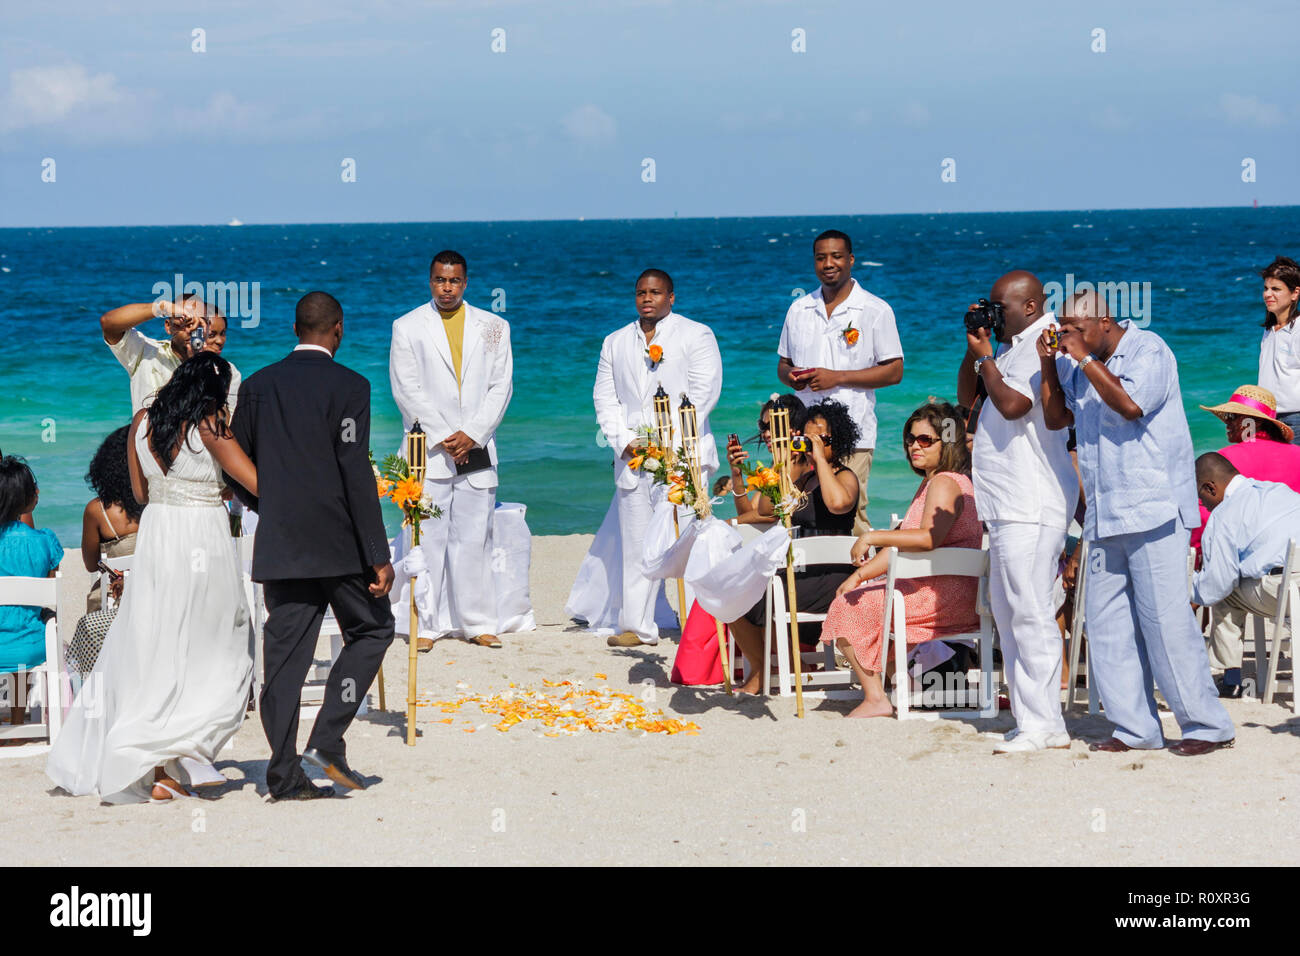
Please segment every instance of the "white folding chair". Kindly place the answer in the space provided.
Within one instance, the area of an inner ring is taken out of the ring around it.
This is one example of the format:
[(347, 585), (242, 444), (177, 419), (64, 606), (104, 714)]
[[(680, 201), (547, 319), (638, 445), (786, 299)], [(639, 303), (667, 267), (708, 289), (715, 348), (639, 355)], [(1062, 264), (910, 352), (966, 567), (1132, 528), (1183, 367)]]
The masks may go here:
[[(1085, 593), (1087, 584), (1088, 560), (1088, 542), (1084, 541), (1081, 550), (1082, 557), (1078, 571), (1076, 580), (1069, 647), (1069, 666), (1068, 671), (1065, 707), (1068, 712), (1075, 706), (1077, 681), (1079, 670), (1081, 649), (1086, 641), (1085, 618)], [(1100, 711), (1100, 702), (1095, 684), (1091, 679), (1091, 665), (1089, 664), (1085, 672), (1085, 679), (1088, 695), (1088, 711), (1090, 715), (1097, 715)]]
[[(783, 570), (769, 585), (767, 624), (764, 635), (764, 694), (770, 693), (770, 654), (775, 639), (778, 665), (778, 696), (790, 696), (793, 692), (790, 649), (791, 619), (788, 606), (785, 574)], [(833, 687), (847, 689), (852, 683), (852, 671), (838, 669), (833, 645), (822, 645), (820, 651), (802, 652), (801, 667), (805, 696), (811, 691), (817, 697), (842, 696), (829, 690)], [(800, 536), (793, 541), (796, 570), (815, 566), (851, 564), (851, 551), (857, 536)], [(797, 610), (798, 621), (811, 623), (825, 621), (825, 614)], [(823, 668), (820, 672), (813, 669), (820, 658)], [(799, 589), (796, 582), (796, 601)]]
[(1295, 690), (1294, 657), (1294, 626), (1297, 608), (1300, 604), (1300, 582), (1291, 576), (1300, 570), (1296, 562), (1297, 552), (1296, 539), (1290, 539), (1278, 596), (1278, 607), (1273, 623), (1271, 650), (1266, 658), (1257, 639), (1256, 660), (1257, 681), (1263, 667), (1263, 703), (1271, 703), (1276, 689), (1282, 643), (1284, 632), (1291, 638), (1289, 652), (1292, 668), (1292, 713), (1300, 713)]
[[(134, 555), (121, 556), (123, 557), (111, 558), (107, 557), (103, 558), (104, 564), (112, 570), (123, 573), (124, 584), (133, 567)], [(109, 585), (111, 579), (109, 575), (101, 570), (99, 574), (100, 590), (103, 609), (108, 610), (115, 606), (118, 602), (111, 596)]]
[(0, 680), (10, 682), (8, 689), (13, 695), (4, 706), (22, 705), (26, 696), (27, 675), (35, 675), (32, 698), (27, 699), (33, 721), (20, 725), (0, 725), (0, 740), (18, 739), (44, 741), (15, 747), (0, 748), (0, 757), (33, 756), (48, 752), (61, 730), (63, 715), (61, 687), (63, 670), (62, 651), (57, 625), (58, 585), (60, 578), (57, 572), (55, 577), (0, 577), (0, 606), (17, 606), (41, 608), (52, 612), (45, 626), (46, 661), (24, 672), (0, 675)]
[[(987, 549), (959, 548), (940, 548), (927, 552), (903, 552), (891, 550), (886, 585), (882, 642), (882, 664), (887, 658), (892, 636), (894, 652), (897, 718), (902, 721), (916, 717), (939, 718), (978, 716), (984, 718), (997, 716), (998, 708), (993, 662), (994, 627), (988, 599), (989, 555)], [(969, 707), (927, 711), (917, 714), (912, 712), (908, 679), (905, 600), (896, 588), (897, 581), (938, 575), (953, 575), (978, 578), (976, 607), (980, 623), (980, 631), (943, 637), (944, 642), (969, 644), (975, 647), (980, 661), (977, 694), (978, 712)]]

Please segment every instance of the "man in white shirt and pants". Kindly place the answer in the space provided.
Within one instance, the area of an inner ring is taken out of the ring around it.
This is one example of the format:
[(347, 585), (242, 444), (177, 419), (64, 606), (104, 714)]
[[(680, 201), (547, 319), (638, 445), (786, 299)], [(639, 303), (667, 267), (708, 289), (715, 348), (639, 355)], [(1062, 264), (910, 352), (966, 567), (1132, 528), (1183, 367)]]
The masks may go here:
[[(615, 478), (622, 551), (622, 595), (610, 595), (611, 600), (621, 600), (617, 632), (606, 640), (610, 646), (625, 647), (658, 643), (658, 629), (653, 617), (660, 581), (646, 578), (641, 571), (643, 542), (654, 504), (667, 492), (654, 488), (650, 475), (628, 467), (641, 427), (654, 424), (653, 396), (661, 385), (671, 398), (675, 446), (680, 440), (679, 406), (684, 393), (696, 407), (704, 494), (708, 493), (710, 476), (718, 467), (719, 460), (708, 417), (717, 404), (722, 384), (722, 363), (713, 330), (672, 311), (675, 300), (672, 279), (662, 270), (648, 269), (638, 278), (635, 295), (638, 319), (607, 336), (602, 346), (593, 395), (596, 414), (602, 432), (615, 457)], [(678, 609), (684, 622), (689, 608)]]
[(859, 446), (845, 462), (859, 478), (859, 499), (854, 531), (859, 534), (871, 527), (867, 517), (867, 486), (876, 442), (875, 389), (900, 382), (903, 374), (903, 353), (892, 308), (882, 299), (864, 290), (851, 275), (854, 259), (850, 237), (837, 230), (827, 230), (814, 240), (814, 261), (821, 287), (797, 299), (789, 308), (780, 336), (778, 376), (807, 406), (823, 400), (837, 400), (847, 407), (860, 428)]
[[(467, 263), (461, 254), (447, 249), (435, 255), (430, 268), (431, 300), (394, 321), (390, 354), (390, 386), (407, 432), (417, 419), (427, 436), (425, 488), (443, 516), (421, 524), (422, 567), (413, 573), (429, 574), (436, 587), (445, 578), (452, 629), (479, 646), (501, 647), (490, 549), (492, 521), (498, 479), (495, 435), (511, 399), (513, 367), (509, 325), (501, 317), (462, 302), (467, 284)], [(423, 652), (432, 648), (432, 640), (411, 635)]]
[[(968, 348), (958, 374), (958, 401), (973, 408), (978, 392), (986, 396), (979, 414), (972, 455), (972, 479), (978, 516), (988, 526), (990, 558), (989, 598), (1000, 639), (1016, 730), (993, 750), (997, 753), (1069, 748), (1070, 744), (1062, 713), (1059, 685), (1062, 651), (1053, 598), (1055, 574), (1079, 491), (1078, 479), (1068, 452), (1066, 432), (1047, 429), (1041, 402), (1041, 365), (1035, 344), (1043, 331), (1056, 322), (1054, 314), (1043, 312), (1044, 291), (1038, 279), (1026, 271), (1013, 271), (996, 280), (988, 301), (1002, 306), (1005, 326), (967, 331)], [(1001, 343), (995, 356), (993, 340)]]

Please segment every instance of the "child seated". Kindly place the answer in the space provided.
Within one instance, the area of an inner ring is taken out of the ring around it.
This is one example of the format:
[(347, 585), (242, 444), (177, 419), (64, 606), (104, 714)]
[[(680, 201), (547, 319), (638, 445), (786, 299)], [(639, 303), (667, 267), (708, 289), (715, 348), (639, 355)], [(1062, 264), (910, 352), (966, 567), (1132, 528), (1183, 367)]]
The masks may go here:
[[(38, 488), (33, 474), (23, 459), (15, 456), (0, 457), (0, 576), (40, 577), (53, 576), (65, 552), (50, 529), (35, 530), (19, 518), (34, 511), (38, 500)], [(46, 661), (45, 628), (41, 608), (3, 605), (0, 609), (0, 674), (21, 673)], [(22, 723), (26, 692), (15, 694), (16, 686), (10, 681), (9, 688), (12, 724)]]

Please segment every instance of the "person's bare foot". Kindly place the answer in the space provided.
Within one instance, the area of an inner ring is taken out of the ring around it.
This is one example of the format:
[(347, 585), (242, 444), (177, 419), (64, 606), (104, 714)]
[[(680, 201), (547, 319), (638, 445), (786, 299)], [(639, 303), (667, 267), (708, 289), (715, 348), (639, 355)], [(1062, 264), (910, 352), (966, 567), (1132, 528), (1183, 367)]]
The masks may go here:
[(866, 699), (845, 716), (853, 718), (888, 717), (893, 715), (893, 708), (890, 701), (886, 698), (878, 702), (874, 702)]
[(761, 674), (756, 674), (742, 684), (733, 687), (733, 692), (740, 695), (755, 696), (760, 694), (762, 685)]

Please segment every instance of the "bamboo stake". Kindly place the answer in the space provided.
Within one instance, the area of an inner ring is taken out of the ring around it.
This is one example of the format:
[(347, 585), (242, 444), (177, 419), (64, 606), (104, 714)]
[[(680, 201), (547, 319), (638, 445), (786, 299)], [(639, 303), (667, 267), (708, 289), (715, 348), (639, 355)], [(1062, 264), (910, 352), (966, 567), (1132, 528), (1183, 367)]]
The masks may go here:
[[(416, 741), (416, 712), (419, 626), (416, 599), (417, 575), (412, 575), (409, 580), (410, 619), (409, 633), (408, 685), (406, 742), (408, 746), (414, 746)], [(426, 439), (417, 419), (406, 437), (408, 473), (413, 479), (422, 483), (425, 477), (426, 461)], [(420, 525), (418, 514), (411, 522), (411, 549), (420, 547)]]
[[(670, 461), (674, 453), (672, 445), (674, 436), (671, 407), (671, 399), (660, 383), (653, 397), (653, 410), (657, 440), (660, 448)], [(684, 579), (680, 577), (676, 579), (678, 596), (678, 614), (680, 631), (684, 634), (687, 616)], [(675, 537), (680, 538), (680, 530), (675, 507), (673, 514)]]
[[(772, 443), (774, 466), (778, 472), (782, 501), (789, 501), (793, 493), (793, 485), (789, 475), (791, 460), (789, 414), (788, 409), (777, 407), (771, 411)], [(796, 696), (796, 716), (802, 719), (805, 714), (803, 696), (800, 643), (798, 636), (798, 629), (793, 537), (790, 542), (786, 564), (792, 659)], [(787, 512), (782, 518), (787, 530), (792, 529), (792, 516)], [(768, 662), (763, 662), (763, 666), (768, 666)]]
[[(688, 468), (698, 501), (702, 501), (703, 514), (711, 513), (711, 505), (703, 487), (703, 480), (699, 457), (698, 423), (696, 409), (687, 396), (683, 395), (679, 410), (681, 421), (683, 441), (683, 449), (686, 455)], [(718, 644), (719, 658), (723, 669), (725, 694), (733, 694), (731, 671), (727, 652), (725, 628), (724, 623), (715, 618), (715, 625)]]
[(382, 663), (379, 668), (377, 677), (378, 683), (378, 687), (379, 707), (380, 711), (386, 711), (385, 686)]

